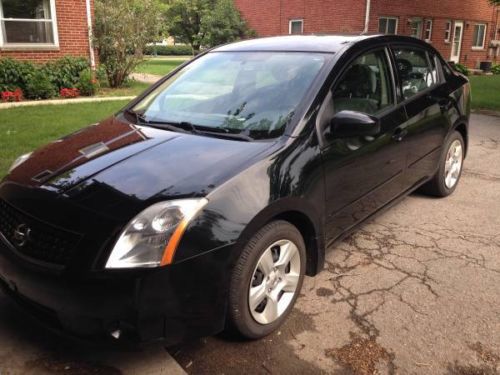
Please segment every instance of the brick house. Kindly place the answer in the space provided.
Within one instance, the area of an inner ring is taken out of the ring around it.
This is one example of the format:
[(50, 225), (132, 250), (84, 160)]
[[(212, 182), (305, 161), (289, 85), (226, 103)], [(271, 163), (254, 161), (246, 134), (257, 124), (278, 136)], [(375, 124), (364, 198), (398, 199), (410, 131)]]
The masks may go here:
[(95, 65), (94, 52), (91, 48), (91, 29), (93, 13), (94, 0), (0, 0), (0, 57), (9, 57), (37, 62), (42, 62), (59, 58), (67, 55), (88, 57), (92, 65)]
[(266, 36), (292, 34), (331, 33), (380, 33), (410, 35), (427, 41), (437, 48), (447, 60), (461, 63), (475, 69), (481, 61), (492, 61), (500, 57), (500, 7), (494, 7), (486, 0), (409, 0), (235, 0), (237, 6), (251, 27), (255, 29), (260, 36)]

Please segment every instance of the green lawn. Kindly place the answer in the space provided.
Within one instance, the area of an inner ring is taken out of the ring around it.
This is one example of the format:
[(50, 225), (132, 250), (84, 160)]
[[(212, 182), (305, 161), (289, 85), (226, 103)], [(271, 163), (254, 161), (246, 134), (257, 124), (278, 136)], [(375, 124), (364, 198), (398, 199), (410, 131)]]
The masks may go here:
[(145, 73), (163, 76), (167, 74), (181, 64), (187, 60), (187, 58), (169, 58), (156, 57), (152, 58), (149, 58), (139, 65), (135, 71), (138, 73)]
[(148, 88), (151, 84), (134, 81), (130, 81), (130, 82), (120, 88), (112, 89), (105, 83), (101, 83), (101, 86), (96, 96), (102, 97), (106, 97), (129, 96), (137, 96)]
[(484, 109), (500, 111), (500, 75), (495, 75), (493, 76), (471, 76), (469, 77), (472, 89), (472, 109)]
[(109, 116), (124, 106), (127, 102), (121, 101), (111, 101), (111, 102), (77, 104), (53, 105), (48, 105), (32, 107), (22, 107), (0, 110), (0, 179), (6, 174), (9, 167), (17, 156), (31, 151), (40, 146), (58, 138), (73, 132), (80, 128), (96, 122)]

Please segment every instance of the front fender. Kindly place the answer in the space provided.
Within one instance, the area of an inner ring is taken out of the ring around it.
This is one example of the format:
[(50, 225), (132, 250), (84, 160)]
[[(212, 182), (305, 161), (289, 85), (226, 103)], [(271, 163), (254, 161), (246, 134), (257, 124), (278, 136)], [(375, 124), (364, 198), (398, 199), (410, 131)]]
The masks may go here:
[[(194, 220), (188, 228), (181, 242), (174, 261), (179, 262), (228, 245), (234, 245), (232, 253), (226, 266), (230, 267), (238, 257), (249, 238), (270, 221), (278, 218), (290, 221), (302, 232), (309, 250), (314, 247), (319, 256), (315, 256), (314, 272), (308, 266), (308, 273), (316, 273), (321, 268), (324, 257), (324, 182), (320, 164), (314, 162), (316, 153), (302, 152), (307, 146), (298, 141), (299, 147), (295, 147), (262, 160), (251, 166), (210, 193), (207, 197), (209, 202), (199, 217)], [(296, 220), (312, 229), (305, 233)], [(300, 164), (301, 168), (294, 168), (294, 163)], [(308, 158), (301, 161), (302, 155)], [(309, 243), (311, 236), (314, 244)]]

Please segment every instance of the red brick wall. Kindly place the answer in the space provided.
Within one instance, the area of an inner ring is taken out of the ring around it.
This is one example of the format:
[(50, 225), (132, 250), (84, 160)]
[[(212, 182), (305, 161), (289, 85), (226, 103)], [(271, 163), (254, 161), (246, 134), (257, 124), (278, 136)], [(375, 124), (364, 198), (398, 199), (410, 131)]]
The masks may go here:
[[(464, 21), (464, 26), (460, 62), (472, 68), (476, 68), (480, 61), (491, 59), (493, 57), (488, 55), (488, 47), (491, 41), (495, 36), (495, 32), (497, 13), (487, 0), (462, 1), (452, 0), (440, 0), (438, 7), (435, 0), (424, 0), (400, 2), (391, 0), (373, 0), (370, 27), (370, 32), (378, 32), (378, 16), (395, 16), (399, 17), (398, 35), (410, 35), (410, 28), (407, 20), (412, 17), (419, 17), (433, 20), (433, 26), (431, 44), (440, 51), (444, 58), (448, 60), (451, 56), (451, 43), (445, 43), (445, 27), (447, 21)], [(476, 50), (472, 48), (472, 42), (475, 23), (487, 23), (487, 32), (484, 50)]]
[(358, 32), (364, 27), (365, 7), (364, 1), (360, 0), (243, 0), (234, 0), (237, 6), (251, 27), (261, 36), (283, 35), (289, 33), (289, 20), (295, 18), (304, 19), (304, 33)]
[[(494, 37), (498, 14), (487, 0), (475, 0), (471, 1), (455, 0), (425, 0), (372, 0), (371, 15), (369, 32), (378, 32), (378, 16), (394, 16), (399, 18), (398, 35), (409, 35), (410, 31), (408, 23), (408, 19), (412, 17), (420, 17), (433, 20), (433, 26), (431, 42), (443, 55), (444, 59), (449, 59), (451, 52), (451, 44), (444, 41), (445, 24), (447, 20), (457, 20), (464, 21), (464, 34), (461, 52), (460, 62), (465, 63), (470, 67), (475, 67), (481, 61), (491, 58), (488, 54), (488, 44)], [(364, 28), (366, 2), (361, 0), (235, 0), (236, 4), (251, 27), (255, 29), (260, 36), (284, 35), (289, 33), (289, 19), (304, 18), (304, 33), (360, 33)], [(487, 23), (487, 36), (484, 50), (478, 51), (472, 49), (472, 41), (474, 26), (476, 22)]]
[[(85, 0), (55, 0), (56, 12), (59, 40), (59, 48), (56, 50), (18, 50), (12, 51), (0, 50), (0, 57), (9, 57), (37, 62), (43, 62), (69, 55), (89, 57), (89, 43)], [(91, 0), (92, 12), (93, 8), (94, 0)]]

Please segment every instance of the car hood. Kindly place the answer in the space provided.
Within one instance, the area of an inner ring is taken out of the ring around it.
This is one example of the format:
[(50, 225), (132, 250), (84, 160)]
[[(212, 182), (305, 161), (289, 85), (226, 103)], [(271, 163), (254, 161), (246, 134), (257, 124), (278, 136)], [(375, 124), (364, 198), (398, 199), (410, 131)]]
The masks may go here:
[(95, 192), (97, 186), (102, 190), (142, 201), (152, 199), (169, 199), (174, 197), (197, 196), (205, 195), (252, 162), (255, 157), (272, 146), (273, 142), (246, 142), (184, 133), (131, 124), (121, 117), (113, 117), (98, 124), (91, 126), (45, 146), (36, 151), (23, 163), (16, 168), (4, 180), (28, 187), (38, 187), (54, 191), (67, 196), (80, 195), (90, 189)]

